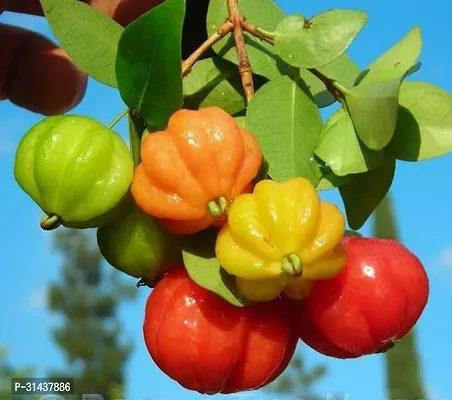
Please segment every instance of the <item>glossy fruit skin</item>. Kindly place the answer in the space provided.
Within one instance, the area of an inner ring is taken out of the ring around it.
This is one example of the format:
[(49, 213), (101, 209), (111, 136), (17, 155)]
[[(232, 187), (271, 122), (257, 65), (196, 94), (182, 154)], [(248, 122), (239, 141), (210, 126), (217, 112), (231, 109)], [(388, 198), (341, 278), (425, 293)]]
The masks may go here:
[(152, 291), (147, 301), (143, 329), (146, 347), (157, 366), (166, 374), (187, 389), (206, 394), (225, 393), (232, 393), (260, 388), (274, 380), (283, 372), (292, 358), (298, 339), (293, 333), (290, 310), (284, 300), (280, 299), (267, 303), (244, 307), (234, 306), (215, 294), (199, 286), (190, 279), (184, 267), (179, 267), (169, 272)]
[(131, 189), (134, 198), (139, 207), (149, 214), (159, 218), (167, 229), (176, 234), (193, 234), (214, 225), (222, 225), (225, 220), (226, 208), (222, 210), (219, 216), (212, 216), (207, 207), (210, 202), (218, 203), (220, 198), (224, 200), (226, 206), (240, 193), (251, 190), (252, 181), (257, 174), (262, 163), (262, 153), (256, 138), (249, 132), (239, 128), (233, 117), (218, 107), (207, 107), (196, 111), (183, 109), (178, 111), (172, 115), (166, 129), (146, 136), (142, 143), (141, 155), (142, 161), (136, 170)]
[(104, 217), (113, 211), (120, 203), (128, 191), (133, 177), (133, 161), (126, 145), (120, 136), (92, 118), (73, 115), (50, 116), (31, 128), (22, 139), (17, 150), (14, 168), (15, 179), (21, 187), (39, 206), (48, 215), (57, 215), (61, 219), (64, 226), (75, 228), (90, 228), (99, 226), (106, 222)]
[[(298, 286), (306, 287), (306, 280), (327, 279), (337, 275), (345, 265), (345, 254), (341, 246), (341, 240), (344, 236), (345, 222), (343, 215), (335, 205), (321, 201), (314, 186), (306, 178), (294, 178), (281, 183), (270, 180), (263, 180), (256, 184), (253, 193), (238, 195), (229, 208), (227, 224), (221, 229), (216, 242), (216, 255), (223, 268), (230, 274), (236, 276), (237, 284), (242, 295), (252, 301), (267, 301), (277, 297), (286, 287), (290, 296), (297, 299), (306, 295), (306, 290), (297, 291), (292, 289)], [(293, 275), (284, 268), (289, 256), (294, 256), (302, 273), (301, 277), (299, 272)]]
[(429, 294), (429, 279), (419, 259), (404, 246), (397, 241), (384, 239), (355, 237), (351, 236), (342, 239), (347, 259), (347, 265), (340, 274), (329, 280), (315, 282), (308, 297), (301, 301), (293, 303), (294, 317), (297, 334), (308, 345), (322, 354), (341, 359), (358, 357), (381, 352), (390, 347), (393, 342), (404, 337), (417, 322), (426, 306)]
[(97, 229), (97, 241), (100, 252), (108, 263), (115, 268), (133, 277), (153, 279), (161, 277), (181, 262), (181, 252), (177, 237), (165, 230), (155, 218), (143, 212), (130, 201), (128, 211), (110, 223)]

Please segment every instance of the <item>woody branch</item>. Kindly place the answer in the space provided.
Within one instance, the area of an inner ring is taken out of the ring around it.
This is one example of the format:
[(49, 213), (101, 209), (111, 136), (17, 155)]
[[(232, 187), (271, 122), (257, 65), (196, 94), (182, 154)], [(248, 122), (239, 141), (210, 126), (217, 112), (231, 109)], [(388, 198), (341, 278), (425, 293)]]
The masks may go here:
[(248, 104), (254, 94), (254, 86), (251, 66), (247, 55), (244, 35), (242, 25), (242, 18), (238, 6), (238, 0), (228, 0), (229, 20), (233, 25), (233, 34), (235, 42), (239, 68), (240, 73), (245, 94), (246, 103)]

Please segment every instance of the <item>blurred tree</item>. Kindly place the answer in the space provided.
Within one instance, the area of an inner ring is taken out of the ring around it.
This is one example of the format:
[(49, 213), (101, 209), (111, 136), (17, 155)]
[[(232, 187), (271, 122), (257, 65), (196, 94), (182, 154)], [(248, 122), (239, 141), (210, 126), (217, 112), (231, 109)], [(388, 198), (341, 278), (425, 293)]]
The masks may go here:
[[(324, 365), (318, 364), (313, 367), (308, 369), (304, 362), (303, 358), (298, 351), (293, 358), (285, 372), (274, 382), (264, 389), (267, 391), (283, 395), (287, 395), (290, 399), (311, 400), (319, 400), (322, 398), (313, 392), (313, 385), (326, 374), (326, 369)], [(333, 400), (333, 396), (329, 398)]]
[[(4, 347), (0, 347), (0, 400), (9, 400), (13, 397), (11, 394), (11, 378), (33, 377), (34, 371), (32, 368), (15, 369), (7, 362), (8, 349)], [(37, 396), (30, 396), (14, 395), (14, 400), (33, 400), (37, 399)]]
[(112, 268), (106, 268), (93, 236), (90, 231), (64, 229), (56, 232), (53, 245), (63, 258), (59, 281), (49, 287), (49, 306), (52, 311), (62, 317), (62, 323), (53, 332), (54, 340), (65, 354), (69, 369), (63, 373), (60, 371), (52, 372), (50, 376), (75, 376), (76, 399), (82, 394), (99, 394), (106, 400), (123, 397), (124, 379), (124, 368), (131, 350), (131, 344), (121, 342), (120, 332), (121, 325), (117, 315), (118, 307), (123, 300), (133, 298), (136, 292), (135, 285), (125, 284), (121, 281), (120, 272)]
[[(421, 375), (421, 363), (416, 349), (415, 330), (413, 329), (408, 335), (397, 343), (394, 348), (385, 353), (387, 390), (389, 400), (395, 400), (399, 399), (412, 400), (425, 399), (426, 397)], [(398, 229), (390, 195), (388, 195), (379, 205), (374, 214), (374, 236), (381, 238), (400, 240)]]

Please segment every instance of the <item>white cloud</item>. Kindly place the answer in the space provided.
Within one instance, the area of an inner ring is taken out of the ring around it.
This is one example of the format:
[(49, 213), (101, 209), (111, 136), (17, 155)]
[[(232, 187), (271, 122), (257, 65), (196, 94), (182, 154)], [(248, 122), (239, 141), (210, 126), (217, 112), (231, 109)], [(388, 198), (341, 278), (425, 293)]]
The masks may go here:
[(43, 286), (38, 288), (31, 292), (28, 298), (27, 303), (27, 307), (28, 309), (37, 310), (41, 310), (45, 308), (47, 306), (48, 290), (47, 286)]
[(440, 252), (439, 261), (441, 266), (448, 269), (452, 269), (452, 247), (448, 247), (448, 248), (443, 249), (441, 253)]
[(426, 389), (426, 400), (449, 400), (450, 398), (449, 396), (445, 396), (439, 393), (441, 392), (437, 389), (437, 388), (428, 386)]

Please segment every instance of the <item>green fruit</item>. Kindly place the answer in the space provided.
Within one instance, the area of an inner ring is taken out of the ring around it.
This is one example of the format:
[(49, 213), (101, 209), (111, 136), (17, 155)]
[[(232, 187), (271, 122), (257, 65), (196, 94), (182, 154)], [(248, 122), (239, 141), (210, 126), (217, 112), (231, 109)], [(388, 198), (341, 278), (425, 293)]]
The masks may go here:
[(64, 115), (48, 117), (31, 128), (22, 139), (17, 150), (14, 168), (15, 179), (23, 190), (33, 199), (46, 214), (41, 223), (42, 229), (53, 229), (60, 225), (73, 228), (91, 228), (100, 226), (108, 222), (116, 214), (116, 210), (126, 196), (133, 178), (134, 164), (128, 148), (120, 136), (97, 121), (83, 116)]
[(127, 213), (117, 220), (97, 229), (97, 242), (101, 253), (107, 262), (115, 268), (133, 277), (153, 279), (161, 277), (167, 272), (182, 262), (180, 249), (177, 237), (164, 230), (157, 220), (151, 216), (143, 212), (134, 204)]

